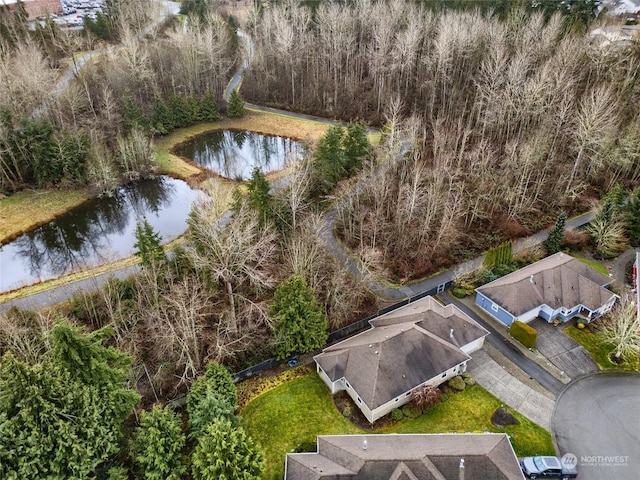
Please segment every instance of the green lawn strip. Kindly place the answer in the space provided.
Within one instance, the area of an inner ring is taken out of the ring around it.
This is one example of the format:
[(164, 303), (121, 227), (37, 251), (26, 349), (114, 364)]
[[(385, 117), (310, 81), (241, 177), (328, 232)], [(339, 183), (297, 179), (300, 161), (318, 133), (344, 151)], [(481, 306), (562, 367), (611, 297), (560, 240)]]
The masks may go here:
[(573, 326), (570, 326), (565, 329), (565, 333), (577, 342), (589, 352), (600, 369), (605, 370), (609, 369), (620, 370), (627, 370), (638, 371), (638, 359), (631, 361), (627, 361), (621, 364), (615, 364), (609, 360), (609, 353), (615, 349), (614, 345), (605, 341), (600, 333), (593, 333), (589, 331), (579, 329)]
[(490, 418), (496, 409), (502, 406), (501, 402), (479, 386), (475, 386), (449, 398), (417, 419), (406, 418), (391, 426), (362, 431), (344, 419), (334, 406), (328, 390), (317, 374), (313, 373), (275, 388), (250, 401), (241, 413), (250, 434), (264, 449), (267, 464), (263, 480), (282, 479), (284, 472), (285, 455), (303, 443), (315, 444), (317, 435), (368, 433), (431, 433), (498, 432), (510, 434), (516, 455), (522, 456), (538, 454), (555, 455), (551, 434), (516, 412), (512, 412), (522, 425), (500, 429), (491, 425)]
[(573, 258), (574, 258), (596, 270), (606, 276), (608, 276), (609, 272), (605, 265), (597, 261), (584, 258), (574, 254), (572, 254)]
[[(405, 418), (397, 423), (386, 428), (376, 429), (375, 433), (480, 433), (484, 432), (505, 433), (509, 435), (515, 451), (518, 456), (542, 455), (555, 455), (555, 451), (550, 433), (527, 418), (507, 407), (499, 400), (480, 386), (476, 385), (462, 392), (449, 396), (440, 404), (428, 410), (421, 416), (415, 419)], [(521, 424), (502, 428), (495, 427), (490, 420), (494, 412), (501, 407), (506, 408)]]
[(247, 425), (249, 434), (260, 444), (265, 454), (266, 464), (263, 480), (283, 479), (285, 455), (300, 444), (310, 442), (315, 443), (317, 434), (336, 434), (363, 433), (359, 429), (344, 419), (336, 409), (326, 386), (315, 372), (306, 376), (286, 383), (259, 396), (253, 400), (240, 412)]

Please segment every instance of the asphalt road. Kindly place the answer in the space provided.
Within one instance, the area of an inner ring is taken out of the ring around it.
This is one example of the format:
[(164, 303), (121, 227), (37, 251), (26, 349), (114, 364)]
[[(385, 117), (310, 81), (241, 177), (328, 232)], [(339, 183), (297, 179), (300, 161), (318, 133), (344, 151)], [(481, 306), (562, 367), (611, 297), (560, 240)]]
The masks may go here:
[(552, 432), (557, 449), (560, 455), (571, 453), (577, 456), (579, 480), (637, 480), (640, 476), (640, 374), (625, 372), (600, 372), (583, 377), (572, 382), (561, 392), (556, 401), (556, 405), (552, 418)]
[(564, 384), (549, 373), (543, 368), (526, 356), (506, 339), (503, 332), (499, 332), (491, 325), (486, 322), (471, 309), (463, 303), (458, 301), (445, 292), (440, 292), (437, 296), (447, 304), (454, 304), (491, 333), (485, 340), (497, 349), (501, 353), (518, 366), (532, 378), (534, 379), (550, 392), (557, 394), (564, 388)]

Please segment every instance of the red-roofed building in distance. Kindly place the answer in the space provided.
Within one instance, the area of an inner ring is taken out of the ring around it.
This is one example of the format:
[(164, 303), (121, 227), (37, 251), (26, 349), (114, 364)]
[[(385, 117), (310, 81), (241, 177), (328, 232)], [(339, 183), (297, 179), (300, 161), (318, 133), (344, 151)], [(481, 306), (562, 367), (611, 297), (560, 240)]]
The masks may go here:
[(13, 12), (20, 2), (22, 3), (28, 15), (28, 19), (32, 20), (40, 16), (54, 13), (56, 14), (62, 11), (62, 7), (61, 0), (0, 0), (0, 10), (5, 9)]

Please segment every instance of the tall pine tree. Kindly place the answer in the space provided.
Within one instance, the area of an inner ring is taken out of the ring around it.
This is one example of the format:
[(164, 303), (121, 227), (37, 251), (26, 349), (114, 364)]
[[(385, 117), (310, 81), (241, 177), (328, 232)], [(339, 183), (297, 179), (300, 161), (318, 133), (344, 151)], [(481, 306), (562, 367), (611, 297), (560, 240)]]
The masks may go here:
[(159, 263), (162, 263), (167, 259), (161, 244), (161, 238), (159, 234), (153, 230), (153, 228), (145, 218), (142, 222), (138, 221), (136, 225), (135, 234), (136, 241), (133, 246), (138, 250), (135, 253), (136, 256), (140, 257), (142, 266), (145, 267), (150, 267)]
[(564, 236), (564, 231), (567, 218), (568, 217), (566, 212), (562, 211), (559, 216), (555, 225), (549, 234), (547, 238), (543, 243), (545, 249), (549, 255), (556, 253), (560, 251), (561, 247), (562, 240)]
[(282, 359), (294, 353), (306, 353), (325, 346), (328, 336), (328, 323), (324, 312), (317, 302), (313, 289), (309, 287), (303, 278), (299, 276), (293, 276), (283, 283), (276, 289), (273, 300), (269, 310), (270, 317), (275, 321), (274, 342), (274, 351), (278, 359)]
[(228, 103), (227, 112), (228, 117), (232, 118), (236, 118), (244, 116), (245, 103), (236, 88), (231, 93)]

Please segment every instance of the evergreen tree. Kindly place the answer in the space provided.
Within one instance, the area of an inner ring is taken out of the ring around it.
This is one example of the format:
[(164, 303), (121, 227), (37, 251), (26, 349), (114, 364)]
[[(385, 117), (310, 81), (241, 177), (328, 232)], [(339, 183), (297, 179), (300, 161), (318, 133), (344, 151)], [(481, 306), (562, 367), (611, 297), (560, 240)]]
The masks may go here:
[(234, 425), (238, 423), (234, 413), (237, 407), (237, 390), (231, 374), (224, 366), (216, 362), (212, 362), (208, 365), (204, 376), (197, 379), (191, 387), (187, 399), (187, 409), (189, 420), (190, 435), (194, 438), (198, 439), (215, 419), (226, 419)]
[(126, 95), (124, 99), (123, 111), (124, 115), (124, 124), (127, 131), (135, 127), (139, 127), (145, 130), (148, 126), (148, 121), (140, 110), (135, 102), (134, 98), (130, 95)]
[(198, 123), (204, 121), (201, 117), (200, 106), (200, 102), (197, 97), (193, 93), (187, 97), (186, 102), (186, 108), (188, 113), (189, 119), (189, 123), (190, 125)]
[(626, 189), (621, 184), (617, 184), (611, 188), (603, 198), (596, 219), (609, 223), (619, 220), (620, 215), (624, 212), (627, 196)]
[(140, 423), (134, 434), (132, 445), (133, 460), (145, 480), (179, 480), (186, 471), (186, 467), (182, 462), (181, 453), (186, 441), (185, 435), (182, 433), (180, 420), (171, 409), (156, 405), (148, 412), (142, 412)]
[(342, 141), (344, 134), (344, 128), (339, 125), (333, 125), (327, 131), (323, 137), (318, 141), (315, 153), (312, 160), (313, 164), (313, 184), (311, 189), (313, 196), (321, 196), (325, 195), (331, 191), (341, 179), (345, 177), (347, 173), (345, 166), (344, 155), (342, 148)]
[(66, 133), (58, 142), (58, 162), (61, 164), (63, 177), (73, 182), (84, 182), (85, 178), (85, 166), (90, 144), (89, 138), (84, 132), (77, 135)]
[(190, 125), (194, 122), (191, 116), (188, 105), (186, 100), (179, 95), (171, 94), (169, 97), (167, 104), (171, 117), (171, 122), (174, 128), (182, 128)]
[(625, 208), (626, 228), (627, 234), (632, 244), (637, 246), (640, 242), (640, 189), (638, 189), (629, 201)]
[(153, 131), (162, 135), (165, 135), (171, 132), (175, 127), (173, 123), (173, 118), (170, 110), (163, 100), (155, 96), (152, 108), (152, 113), (151, 126)]
[(107, 476), (107, 480), (128, 480), (129, 478), (128, 473), (126, 468), (117, 466), (116, 467), (112, 467), (108, 469)]
[(142, 222), (138, 221), (136, 225), (135, 234), (136, 241), (133, 246), (138, 250), (135, 253), (136, 256), (140, 257), (142, 266), (145, 267), (150, 267), (157, 264), (166, 261), (166, 256), (162, 247), (160, 235), (154, 231), (152, 227), (145, 218)]
[(317, 303), (313, 289), (307, 285), (304, 279), (299, 276), (294, 276), (280, 285), (275, 291), (273, 301), (269, 310), (269, 315), (275, 321), (274, 340), (274, 351), (279, 360), (285, 358), (293, 353), (306, 353), (324, 346), (328, 337), (328, 325), (325, 313)]
[(73, 480), (86, 479), (103, 462), (119, 451), (122, 424), (141, 397), (135, 392), (124, 386), (131, 373), (130, 358), (111, 347), (102, 346), (102, 340), (114, 333), (112, 329), (101, 329), (88, 335), (81, 333), (77, 327), (63, 323), (54, 327), (50, 333), (51, 349), (38, 363), (29, 364), (15, 358), (10, 351), (4, 355), (0, 364), (0, 467), (0, 477), (9, 479), (58, 478)]
[(367, 128), (363, 122), (359, 121), (349, 123), (346, 129), (346, 133), (343, 142), (345, 165), (345, 169), (348, 176), (352, 175), (362, 168), (363, 161), (371, 156), (372, 149), (367, 136)]
[(192, 471), (194, 480), (258, 480), (264, 469), (264, 456), (255, 443), (246, 433), (242, 427), (235, 427), (230, 421), (222, 419), (216, 419), (199, 439), (192, 456)]
[(320, 197), (329, 194), (341, 180), (354, 174), (362, 168), (363, 161), (371, 157), (372, 153), (371, 146), (368, 141), (366, 127), (362, 122), (351, 123), (345, 128), (339, 125), (334, 125), (329, 128), (323, 137), (319, 140), (312, 158), (312, 185), (310, 190), (313, 197)]
[(206, 21), (208, 13), (210, 9), (211, 5), (211, 0), (184, 0), (182, 3), (180, 12), (184, 15), (190, 15), (198, 19), (202, 24)]
[(229, 421), (238, 426), (238, 418), (234, 414), (234, 408), (226, 401), (210, 389), (207, 389), (203, 397), (200, 397), (198, 402), (192, 402), (189, 411), (189, 428), (191, 438), (197, 439), (204, 434), (210, 424), (217, 419), (224, 419)]
[(549, 255), (559, 252), (561, 248), (562, 240), (564, 236), (565, 225), (568, 217), (567, 213), (564, 211), (562, 211), (559, 216), (555, 225), (549, 233), (548, 237), (543, 243), (544, 248)]
[(23, 166), (24, 172), (28, 177), (32, 177), (39, 186), (43, 186), (49, 183), (56, 183), (62, 178), (63, 170), (58, 156), (57, 141), (54, 135), (54, 128), (48, 120), (35, 120), (26, 118), (21, 121), (13, 149)]
[(90, 32), (94, 35), (99, 39), (104, 40), (110, 40), (112, 37), (112, 33), (111, 26), (106, 16), (99, 12), (98, 12), (95, 20), (94, 20), (87, 16), (83, 17), (84, 30)]
[(192, 385), (187, 398), (187, 410), (190, 416), (195, 409), (198, 408), (199, 403), (203, 401), (209, 392), (213, 393), (215, 396), (223, 401), (235, 411), (237, 407), (237, 389), (232, 377), (226, 367), (216, 362), (211, 362), (207, 367), (206, 371), (204, 376), (198, 378)]
[(220, 115), (218, 107), (215, 96), (212, 91), (208, 91), (202, 98), (199, 107), (199, 117), (201, 121), (208, 122), (214, 122), (222, 120), (222, 116)]
[[(271, 187), (264, 173), (257, 166), (253, 169), (251, 178), (246, 182), (247, 194), (247, 199), (249, 207), (257, 213), (259, 218), (260, 226), (264, 226), (268, 220), (272, 219), (273, 213), (272, 207), (273, 199), (270, 190)], [(242, 198), (238, 196), (235, 207), (236, 211), (241, 207)]]
[(244, 116), (245, 103), (236, 88), (231, 93), (228, 103), (227, 112), (228, 117), (232, 118), (236, 118)]

